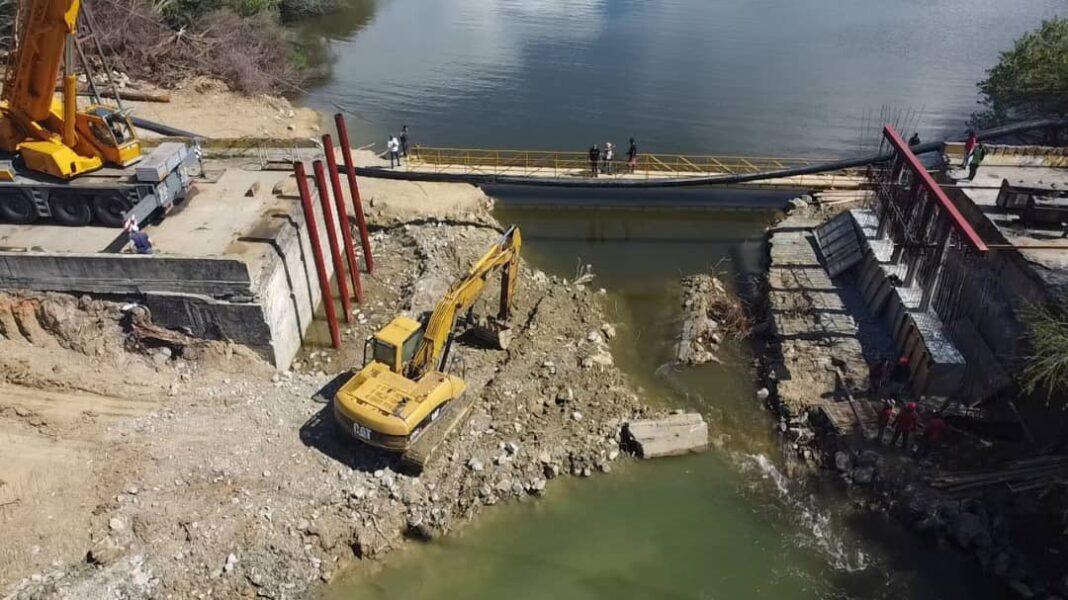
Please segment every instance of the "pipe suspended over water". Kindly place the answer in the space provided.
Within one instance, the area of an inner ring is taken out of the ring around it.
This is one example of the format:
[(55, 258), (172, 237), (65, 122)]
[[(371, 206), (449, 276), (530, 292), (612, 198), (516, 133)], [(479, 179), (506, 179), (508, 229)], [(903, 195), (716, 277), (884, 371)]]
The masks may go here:
[[(876, 164), (889, 161), (894, 154), (887, 152), (799, 167), (754, 173), (710, 176), (635, 180), (622, 179), (606, 180), (580, 178), (554, 178), (484, 174), (459, 174), (405, 171), (395, 171), (382, 167), (362, 167), (354, 169), (358, 175), (386, 179), (415, 181), (468, 183), (476, 185), (491, 184), (503, 184), (550, 187), (603, 188), (664, 188), (737, 184), (830, 172)], [(1030, 131), (1068, 125), (1068, 119), (1044, 119), (997, 127), (977, 132), (979, 140), (988, 140)], [(940, 150), (945, 141), (918, 144), (910, 149), (915, 155), (924, 154)]]

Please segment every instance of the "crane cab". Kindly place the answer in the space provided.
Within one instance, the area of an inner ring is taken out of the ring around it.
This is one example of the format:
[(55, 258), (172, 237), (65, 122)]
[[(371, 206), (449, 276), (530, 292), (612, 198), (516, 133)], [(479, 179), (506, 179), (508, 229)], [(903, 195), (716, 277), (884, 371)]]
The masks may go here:
[[(398, 316), (376, 333), (370, 341), (371, 349), (371, 359), (375, 362), (384, 364), (394, 373), (403, 373), (423, 338), (425, 330), (420, 322), (405, 316)], [(365, 365), (367, 361), (365, 352)]]
[(141, 147), (128, 116), (123, 112), (103, 105), (93, 105), (77, 116), (77, 129), (79, 133), (107, 163), (121, 167), (129, 166), (139, 161), (141, 157)]

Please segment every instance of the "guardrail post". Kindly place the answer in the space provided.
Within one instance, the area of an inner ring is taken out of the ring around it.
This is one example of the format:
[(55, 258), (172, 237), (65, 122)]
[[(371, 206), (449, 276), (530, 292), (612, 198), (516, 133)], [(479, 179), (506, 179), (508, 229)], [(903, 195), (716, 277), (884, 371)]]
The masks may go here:
[(322, 301), (333, 348), (340, 348), (341, 344), (340, 334), (328, 276), (326, 270), (317, 224), (316, 217), (310, 195), (305, 168), (302, 162), (296, 160), (293, 165), (310, 244), (320, 286)]

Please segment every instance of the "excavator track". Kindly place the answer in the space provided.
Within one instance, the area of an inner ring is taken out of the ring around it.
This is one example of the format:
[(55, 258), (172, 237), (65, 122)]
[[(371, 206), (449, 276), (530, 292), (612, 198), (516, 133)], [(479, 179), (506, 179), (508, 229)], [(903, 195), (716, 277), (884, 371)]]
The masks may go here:
[(474, 395), (465, 393), (461, 397), (450, 402), (443, 407), (443, 412), (421, 433), (413, 444), (401, 456), (402, 464), (406, 469), (419, 474), (431, 461), (434, 453), (448, 437), (457, 426), (464, 421), (474, 404)]

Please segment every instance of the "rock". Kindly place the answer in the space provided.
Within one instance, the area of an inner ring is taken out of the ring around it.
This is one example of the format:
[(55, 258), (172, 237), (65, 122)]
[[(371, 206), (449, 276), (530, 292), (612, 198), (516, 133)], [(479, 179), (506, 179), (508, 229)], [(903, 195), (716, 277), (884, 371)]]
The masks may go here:
[(852, 468), (852, 459), (849, 453), (842, 451), (837, 451), (834, 458), (836, 468), (841, 472), (849, 472)]
[(538, 495), (542, 495), (546, 487), (547, 483), (545, 479), (538, 478), (531, 481), (527, 488), (530, 493)]
[(587, 341), (595, 344), (600, 345), (604, 343), (604, 339), (600, 333), (596, 331), (591, 331), (587, 336)]
[(139, 491), (139, 487), (132, 485), (125, 487), (125, 492), (130, 495), (137, 495)]
[(864, 466), (853, 469), (851, 476), (855, 484), (865, 485), (871, 483), (874, 476), (874, 468), (869, 466)]
[(646, 459), (705, 451), (709, 443), (708, 426), (701, 415), (697, 413), (674, 414), (664, 418), (633, 421), (625, 425), (624, 432), (630, 442), (636, 449), (639, 455)]
[(116, 532), (125, 530), (125, 524), (120, 518), (116, 517), (112, 517), (108, 523), (110, 531), (116, 531)]
[(618, 457), (619, 453), (618, 449), (613, 449), (608, 453), (607, 457), (609, 461), (613, 461)]
[(227, 557), (223, 568), (223, 572), (228, 574), (231, 573), (238, 562), (238, 559), (234, 553), (230, 553)]
[(518, 443), (511, 442), (507, 442), (504, 444), (504, 448), (508, 454), (514, 456), (518, 453), (519, 449)]
[(770, 392), (767, 387), (763, 387), (756, 391), (756, 396), (757, 400), (762, 402), (767, 400), (770, 396)]
[(610, 340), (614, 338), (617, 333), (616, 329), (611, 323), (606, 323), (601, 326), (601, 330), (605, 338)]
[(122, 555), (124, 550), (122, 546), (115, 541), (111, 536), (106, 536), (94, 544), (87, 554), (87, 561), (98, 566), (106, 566), (111, 564), (118, 560)]
[(502, 493), (506, 493), (512, 489), (513, 483), (511, 479), (505, 478), (498, 482), (495, 486), (498, 492)]
[(1035, 597), (1035, 595), (1031, 588), (1021, 581), (1017, 580), (1013, 580), (1008, 583), (1008, 586), (1018, 597), (1030, 599)]
[(614, 364), (614, 359), (610, 353), (603, 350), (587, 358), (590, 362), (589, 366), (598, 365), (604, 367), (610, 366)]
[(484, 465), (482, 461), (475, 458), (471, 458), (467, 463), (468, 468), (475, 472), (480, 472), (484, 470)]
[(540, 464), (546, 465), (551, 464), (552, 460), (551, 454), (547, 451), (542, 451), (538, 456), (538, 460)]
[(580, 422), (583, 420), (583, 416), (581, 412), (577, 411), (573, 411), (571, 415), (572, 420), (577, 421), (575, 422)]
[(968, 548), (974, 544), (978, 545), (982, 545), (984, 540), (989, 544), (989, 533), (980, 516), (969, 512), (961, 512), (956, 518), (951, 529), (951, 533), (952, 537), (957, 544), (963, 548)]

